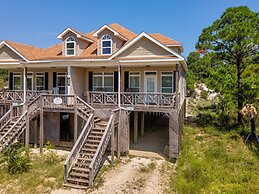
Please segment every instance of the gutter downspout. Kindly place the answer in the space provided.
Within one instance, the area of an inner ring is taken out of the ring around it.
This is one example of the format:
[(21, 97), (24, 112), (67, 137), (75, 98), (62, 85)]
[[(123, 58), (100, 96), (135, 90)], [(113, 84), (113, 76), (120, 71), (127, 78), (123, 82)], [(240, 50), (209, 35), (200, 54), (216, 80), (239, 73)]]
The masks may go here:
[(117, 61), (118, 67), (118, 107), (121, 108), (121, 67), (119, 61)]

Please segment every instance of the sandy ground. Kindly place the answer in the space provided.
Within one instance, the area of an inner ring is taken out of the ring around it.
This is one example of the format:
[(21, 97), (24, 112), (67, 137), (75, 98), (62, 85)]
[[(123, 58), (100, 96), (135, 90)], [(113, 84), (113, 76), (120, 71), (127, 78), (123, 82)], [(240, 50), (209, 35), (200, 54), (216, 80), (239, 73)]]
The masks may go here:
[(164, 159), (151, 158), (135, 157), (123, 157), (121, 162), (119, 164), (103, 174), (104, 183), (98, 188), (93, 190), (90, 189), (87, 191), (73, 189), (69, 190), (56, 190), (51, 192), (51, 194), (67, 194), (65, 193), (76, 194), (88, 193), (93, 194), (129, 194), (157, 194), (164, 193), (165, 188), (166, 189), (169, 177), (169, 173), (163, 173), (167, 170), (162, 170), (162, 168), (174, 168), (174, 164), (168, 162)]

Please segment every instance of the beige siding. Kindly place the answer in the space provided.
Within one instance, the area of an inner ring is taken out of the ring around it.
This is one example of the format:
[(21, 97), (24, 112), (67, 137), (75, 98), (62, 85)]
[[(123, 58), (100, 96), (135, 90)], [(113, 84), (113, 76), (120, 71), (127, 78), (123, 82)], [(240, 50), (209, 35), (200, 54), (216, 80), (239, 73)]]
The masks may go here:
[(85, 91), (86, 87), (86, 83), (85, 68), (73, 67), (71, 67), (71, 81), (70, 90), (70, 94), (76, 94), (80, 97), (83, 97), (83, 92)]
[(148, 39), (144, 37), (142, 39), (137, 42), (125, 51), (118, 56), (119, 57), (126, 57), (124, 58), (131, 57), (145, 57), (162, 56), (171, 56), (172, 54), (165, 50)]
[(62, 43), (62, 52), (64, 57), (66, 54), (66, 39), (71, 36), (72, 37), (75, 39), (76, 43), (75, 55), (77, 56), (81, 54), (85, 49), (86, 48), (87, 48), (89, 44), (88, 42), (78, 38), (77, 37), (74, 33), (70, 32), (67, 33), (67, 34), (63, 36)]
[(0, 61), (15, 61), (23, 59), (17, 54), (9, 48), (7, 46), (3, 46), (0, 50)]
[(103, 35), (108, 34), (111, 36), (112, 40), (112, 53), (114, 53), (118, 50), (120, 49), (123, 44), (123, 41), (117, 37), (115, 36), (114, 36), (113, 32), (109, 31), (111, 30), (106, 29), (102, 31), (98, 36), (98, 50), (97, 48), (98, 55), (101, 55), (102, 54), (102, 50), (100, 49), (102, 49), (101, 40)]
[(172, 47), (169, 47), (170, 49), (179, 54), (181, 54), (180, 48), (178, 47), (174, 47), (176, 46)]

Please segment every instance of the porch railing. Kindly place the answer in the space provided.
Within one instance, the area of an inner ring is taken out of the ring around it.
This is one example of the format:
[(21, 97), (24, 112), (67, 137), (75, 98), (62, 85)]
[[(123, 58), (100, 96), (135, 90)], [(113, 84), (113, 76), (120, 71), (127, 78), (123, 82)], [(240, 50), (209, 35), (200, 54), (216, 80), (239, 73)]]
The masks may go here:
[[(127, 107), (128, 106), (155, 106), (171, 108), (175, 108), (176, 106), (176, 97), (175, 93), (158, 93), (138, 92), (121, 92), (121, 106)], [(87, 102), (91, 104), (110, 105), (118, 105), (118, 93), (116, 92), (107, 92), (89, 91), (87, 97)]]
[[(24, 91), (22, 90), (0, 90), (0, 102), (22, 102), (24, 98)], [(45, 90), (40, 90), (42, 91), (34, 90), (27, 90), (26, 93), (26, 101), (31, 101), (33, 100), (41, 94), (51, 94), (52, 92), (53, 91)]]

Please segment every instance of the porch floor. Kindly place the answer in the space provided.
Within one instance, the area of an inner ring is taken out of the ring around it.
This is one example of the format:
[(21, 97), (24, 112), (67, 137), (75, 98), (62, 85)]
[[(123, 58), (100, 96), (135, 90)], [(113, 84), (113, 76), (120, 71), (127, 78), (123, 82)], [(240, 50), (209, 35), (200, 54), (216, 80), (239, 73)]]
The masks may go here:
[(139, 130), (138, 143), (134, 144), (133, 141), (133, 127), (131, 127), (130, 134), (130, 155), (134, 155), (137, 156), (141, 155), (148, 157), (164, 157), (164, 151), (169, 139), (169, 128), (168, 124), (169, 122), (167, 116), (165, 115), (158, 117), (151, 116), (150, 114), (146, 114), (145, 117), (145, 131), (144, 136), (140, 137), (140, 127)]

